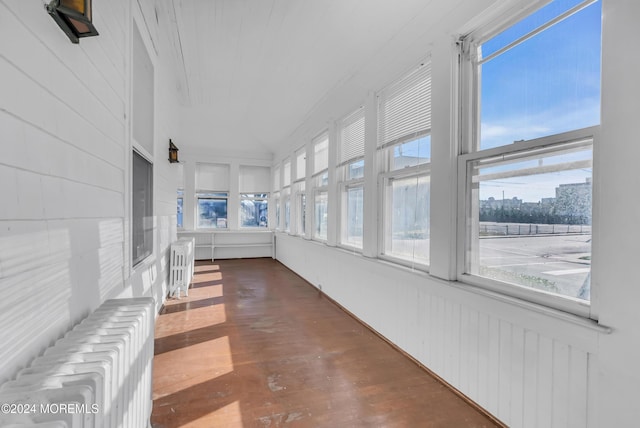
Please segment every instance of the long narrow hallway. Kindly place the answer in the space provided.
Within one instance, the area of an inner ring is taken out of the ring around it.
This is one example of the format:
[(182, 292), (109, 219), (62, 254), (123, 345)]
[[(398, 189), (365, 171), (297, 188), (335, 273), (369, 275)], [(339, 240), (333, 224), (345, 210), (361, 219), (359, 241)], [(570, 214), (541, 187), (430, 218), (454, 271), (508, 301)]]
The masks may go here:
[(194, 283), (187, 297), (168, 300), (156, 324), (152, 422), (154, 428), (193, 427), (395, 427), (497, 427), (496, 422), (466, 402), (329, 300), (298, 276), (273, 259), (244, 259), (197, 263)]

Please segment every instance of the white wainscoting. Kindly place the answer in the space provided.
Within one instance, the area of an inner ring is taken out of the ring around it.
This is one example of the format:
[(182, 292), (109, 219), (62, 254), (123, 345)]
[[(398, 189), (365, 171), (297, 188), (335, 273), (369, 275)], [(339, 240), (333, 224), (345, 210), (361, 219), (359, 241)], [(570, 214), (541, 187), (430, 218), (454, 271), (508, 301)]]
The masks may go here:
[(511, 427), (593, 427), (593, 395), (590, 391), (590, 382), (596, 369), (593, 354), (597, 348), (599, 332), (596, 328), (578, 320), (558, 318), (533, 309), (516, 305), (467, 289), (462, 285), (435, 279), (422, 272), (416, 272), (318, 243), (277, 233), (277, 259), (300, 275), (385, 337)]
[(240, 258), (273, 257), (273, 232), (268, 230), (219, 230), (197, 231), (185, 231), (178, 231), (178, 238), (189, 237), (195, 238), (195, 260), (207, 260)]

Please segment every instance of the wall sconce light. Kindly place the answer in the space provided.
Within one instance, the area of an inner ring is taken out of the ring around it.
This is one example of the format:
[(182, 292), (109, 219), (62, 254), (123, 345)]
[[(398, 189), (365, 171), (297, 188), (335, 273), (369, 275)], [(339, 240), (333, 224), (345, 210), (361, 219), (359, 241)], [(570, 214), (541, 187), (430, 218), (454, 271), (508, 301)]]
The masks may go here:
[(97, 36), (98, 32), (92, 22), (92, 0), (53, 0), (46, 6), (46, 10), (69, 38), (72, 43), (79, 43), (79, 38), (93, 36)]
[(179, 163), (178, 157), (178, 153), (179, 149), (174, 145), (171, 139), (169, 141), (169, 159), (168, 159), (170, 163)]

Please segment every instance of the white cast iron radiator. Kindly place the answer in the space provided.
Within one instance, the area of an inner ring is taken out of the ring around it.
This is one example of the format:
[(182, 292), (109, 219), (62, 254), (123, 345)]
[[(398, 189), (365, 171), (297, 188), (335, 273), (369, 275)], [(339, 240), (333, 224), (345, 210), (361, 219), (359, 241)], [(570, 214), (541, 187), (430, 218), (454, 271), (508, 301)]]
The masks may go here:
[(155, 302), (153, 298), (109, 299), (49, 348), (28, 367), (20, 371), (15, 379), (0, 386), (0, 427), (79, 428), (90, 427), (103, 428), (144, 428), (149, 426), (152, 407), (152, 368), (154, 345)]
[(180, 298), (181, 292), (188, 296), (188, 288), (193, 278), (194, 268), (194, 252), (195, 240), (192, 236), (191, 238), (183, 237), (171, 244), (170, 255), (170, 269), (169, 292), (171, 296)]

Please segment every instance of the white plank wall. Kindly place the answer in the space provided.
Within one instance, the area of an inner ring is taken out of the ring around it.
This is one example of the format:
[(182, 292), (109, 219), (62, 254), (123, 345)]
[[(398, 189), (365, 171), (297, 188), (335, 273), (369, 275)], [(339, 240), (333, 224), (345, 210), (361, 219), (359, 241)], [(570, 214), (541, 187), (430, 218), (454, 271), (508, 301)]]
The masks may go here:
[[(125, 258), (128, 254), (128, 174), (131, 145), (128, 132), (129, 35), (132, 21), (131, 4), (126, 0), (94, 1), (94, 18), (101, 36), (82, 40), (79, 45), (72, 44), (45, 11), (43, 0), (0, 0), (0, 143), (3, 155), (0, 161), (0, 182), (3, 186), (0, 207), (0, 311), (0, 383), (10, 378), (62, 334), (107, 298), (122, 295), (155, 295), (162, 298), (166, 281), (165, 254), (175, 232), (175, 178), (165, 159), (165, 130), (158, 128), (158, 160), (154, 169), (156, 204), (156, 252), (144, 270), (155, 271), (155, 280), (143, 285), (142, 274), (131, 276)], [(169, 112), (159, 109), (157, 117), (168, 123)]]
[(597, 333), (590, 328), (557, 319), (552, 320), (523, 308), (517, 308), (431, 278), (426, 275), (365, 258), (321, 244), (282, 234), (277, 234), (277, 258), (395, 344), (508, 425), (516, 427), (587, 427), (588, 402), (589, 354), (597, 347)]

